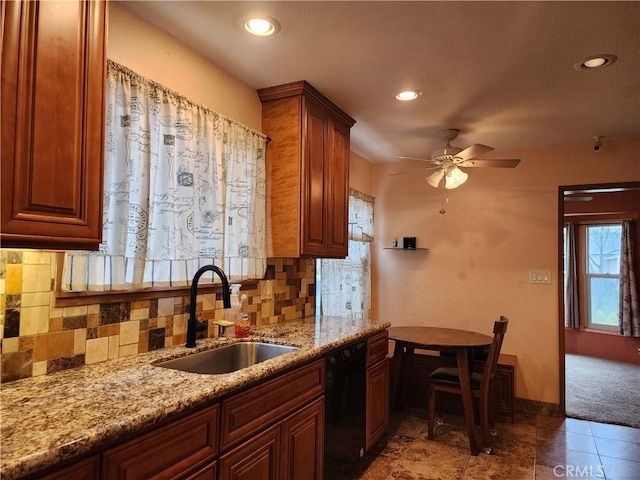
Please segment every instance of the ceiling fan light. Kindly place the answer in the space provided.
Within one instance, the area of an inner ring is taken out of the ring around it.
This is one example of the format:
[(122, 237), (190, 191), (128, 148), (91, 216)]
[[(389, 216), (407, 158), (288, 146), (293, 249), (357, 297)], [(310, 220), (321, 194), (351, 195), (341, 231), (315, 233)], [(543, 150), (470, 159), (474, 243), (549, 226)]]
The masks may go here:
[(430, 185), (435, 188), (437, 188), (441, 181), (444, 176), (444, 171), (442, 170), (437, 170), (425, 179), (429, 185)]
[(450, 189), (454, 189), (466, 182), (468, 178), (468, 174), (456, 167), (454, 167), (447, 173), (445, 181), (445, 188)]

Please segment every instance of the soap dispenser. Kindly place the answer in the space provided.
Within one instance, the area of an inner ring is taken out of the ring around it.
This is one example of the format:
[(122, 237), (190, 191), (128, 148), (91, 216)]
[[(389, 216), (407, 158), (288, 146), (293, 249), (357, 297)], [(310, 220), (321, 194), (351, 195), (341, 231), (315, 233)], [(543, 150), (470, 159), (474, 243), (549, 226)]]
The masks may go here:
[(240, 294), (240, 303), (238, 311), (236, 318), (235, 327), (235, 338), (247, 338), (250, 334), (250, 324), (249, 315), (247, 310), (248, 298), (246, 294)]
[(239, 311), (240, 303), (239, 295), (240, 288), (240, 284), (234, 284), (230, 286), (231, 307), (224, 310), (224, 319), (213, 321), (218, 326), (216, 338), (225, 339), (229, 337), (233, 338), (235, 331), (227, 331), (228, 327), (235, 325), (237, 315)]

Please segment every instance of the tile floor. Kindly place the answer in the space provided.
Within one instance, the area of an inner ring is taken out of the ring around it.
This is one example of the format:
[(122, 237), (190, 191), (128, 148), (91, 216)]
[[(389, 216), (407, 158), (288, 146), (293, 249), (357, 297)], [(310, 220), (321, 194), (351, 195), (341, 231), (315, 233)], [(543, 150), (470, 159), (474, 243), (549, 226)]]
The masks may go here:
[(434, 441), (426, 440), (426, 415), (416, 409), (392, 415), (390, 430), (354, 468), (328, 480), (415, 480), (437, 479), (442, 480), (548, 480), (582, 478), (595, 478), (611, 480), (640, 480), (640, 429), (614, 425), (600, 424), (582, 420), (539, 416), (532, 418), (519, 417), (514, 424), (498, 423), (498, 436), (494, 438), (494, 455), (481, 454), (476, 457), (470, 455), (462, 417), (448, 415), (444, 417), (444, 425), (436, 427)]

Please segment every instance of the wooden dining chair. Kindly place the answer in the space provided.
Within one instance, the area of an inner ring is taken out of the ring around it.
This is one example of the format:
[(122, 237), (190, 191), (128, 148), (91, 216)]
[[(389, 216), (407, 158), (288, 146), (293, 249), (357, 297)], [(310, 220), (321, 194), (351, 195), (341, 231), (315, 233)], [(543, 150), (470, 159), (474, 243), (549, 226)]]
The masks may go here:
[[(473, 396), (479, 399), (480, 422), (485, 453), (494, 453), (489, 446), (489, 429), (494, 426), (491, 398), (491, 384), (494, 377), (503, 340), (507, 329), (508, 321), (507, 317), (501, 316), (499, 320), (494, 323), (493, 338), (482, 373), (472, 371), (470, 375), (470, 383)], [(428, 376), (428, 439), (432, 441), (435, 420), (436, 404), (436, 394), (440, 391), (461, 395), (460, 380), (457, 367), (439, 367)]]

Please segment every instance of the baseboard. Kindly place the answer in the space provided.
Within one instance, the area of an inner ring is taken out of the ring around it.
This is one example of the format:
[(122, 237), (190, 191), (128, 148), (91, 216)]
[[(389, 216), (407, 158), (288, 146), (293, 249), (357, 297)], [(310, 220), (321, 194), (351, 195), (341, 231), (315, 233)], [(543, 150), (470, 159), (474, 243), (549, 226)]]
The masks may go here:
[(516, 414), (535, 415), (542, 415), (556, 417), (560, 417), (560, 405), (558, 404), (544, 402), (521, 398), (516, 397), (515, 399), (514, 406)]

